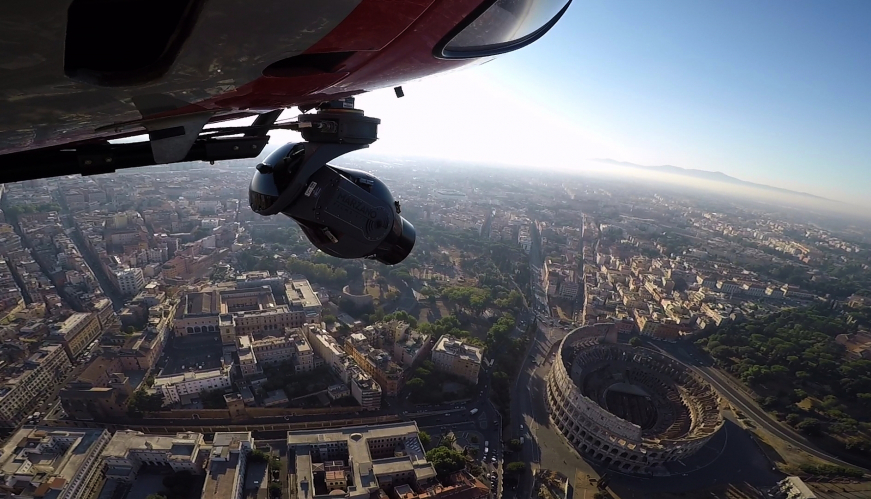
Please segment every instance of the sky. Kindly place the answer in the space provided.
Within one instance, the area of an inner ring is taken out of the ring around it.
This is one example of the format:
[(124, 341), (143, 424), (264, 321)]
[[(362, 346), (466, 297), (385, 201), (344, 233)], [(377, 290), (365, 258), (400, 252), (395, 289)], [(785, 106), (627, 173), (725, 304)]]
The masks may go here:
[(405, 97), (398, 100), (390, 89), (359, 96), (357, 103), (367, 114), (381, 118), (380, 140), (372, 145), (372, 152), (470, 159), (536, 168), (589, 169), (592, 159), (609, 158), (645, 165), (670, 165), (722, 172), (746, 180), (793, 189), (871, 206), (871, 101), (871, 0), (816, 1), (576, 0), (559, 23), (544, 38), (527, 47), (483, 64), (404, 85)]

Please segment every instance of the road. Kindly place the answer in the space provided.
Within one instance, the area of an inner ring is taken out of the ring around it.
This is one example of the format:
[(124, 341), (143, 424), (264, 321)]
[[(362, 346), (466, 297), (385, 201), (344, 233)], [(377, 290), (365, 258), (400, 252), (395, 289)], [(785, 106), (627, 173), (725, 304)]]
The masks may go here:
[[(457, 404), (453, 405), (443, 413), (422, 416), (410, 413), (402, 416), (415, 420), (420, 428), (428, 432), (434, 440), (440, 434), (444, 434), (452, 431), (456, 434), (465, 431), (473, 431), (481, 435), (478, 444), (482, 452), (479, 457), (485, 470), (497, 473), (496, 492), (493, 497), (498, 498), (501, 494), (503, 458), (504, 454), (501, 433), (501, 418), (498, 412), (488, 399), (489, 389), (489, 373), (482, 373), (481, 380), (479, 384), (480, 394), (477, 398), (465, 404)], [(443, 406), (437, 406), (426, 409), (433, 412), (442, 412)], [(486, 442), (489, 453), (482, 453)], [(470, 414), (473, 409), (477, 409), (474, 415)], [(491, 461), (495, 455), (496, 462)]]
[(532, 473), (541, 467), (542, 453), (540, 445), (535, 434), (537, 428), (549, 426), (549, 420), (544, 403), (545, 390), (543, 377), (535, 371), (545, 370), (543, 366), (550, 360), (551, 353), (556, 349), (559, 341), (566, 335), (567, 331), (549, 327), (537, 321), (537, 327), (512, 391), (511, 404), (511, 428), (504, 431), (505, 439), (524, 437), (524, 443), (518, 460), (528, 464), (528, 470), (521, 478), (516, 497), (525, 498), (529, 496), (532, 483)]
[(770, 433), (776, 436), (794, 447), (822, 460), (853, 468), (858, 467), (818, 449), (759, 407), (744, 391), (732, 385), (726, 376), (710, 364), (688, 352), (682, 344), (661, 344), (659, 350), (690, 366), (713, 386), (737, 409), (752, 417), (756, 423)]
[(116, 312), (123, 308), (125, 301), (123, 297), (110, 281), (108, 277), (94, 255), (88, 250), (83, 238), (79, 232), (74, 227), (71, 214), (64, 214), (61, 218), (65, 226), (69, 231), (71, 240), (75, 243), (87, 266), (98, 282), (102, 291), (111, 301)]
[(75, 226), (73, 215), (69, 210), (64, 197), (58, 190), (52, 192), (53, 198), (62, 208), (62, 212), (61, 221), (65, 231), (77, 247), (91, 273), (97, 280), (103, 293), (110, 299), (116, 312), (122, 309), (125, 303), (124, 297), (120, 293), (109, 280), (96, 258), (87, 248), (83, 238)]

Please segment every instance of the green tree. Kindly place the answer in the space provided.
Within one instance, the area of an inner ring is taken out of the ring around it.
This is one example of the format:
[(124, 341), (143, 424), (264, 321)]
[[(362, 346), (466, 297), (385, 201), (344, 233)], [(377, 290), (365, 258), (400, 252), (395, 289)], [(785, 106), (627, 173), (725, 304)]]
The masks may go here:
[(508, 474), (517, 475), (522, 473), (526, 470), (527, 466), (524, 462), (515, 461), (508, 464), (505, 469)]
[(266, 463), (269, 459), (269, 454), (259, 449), (255, 449), (249, 453), (248, 458), (249, 462), (258, 463)]
[(422, 430), (418, 433), (419, 440), (420, 438), (421, 443), (424, 447), (428, 447), (431, 443), (431, 439), (430, 435), (426, 432)]
[(408, 323), (415, 330), (418, 326), (418, 322), (416, 318), (411, 315), (407, 312), (402, 310), (398, 310), (398, 311), (385, 315), (382, 320), (388, 322), (394, 320), (405, 322)]
[(440, 446), (446, 447), (449, 448), (453, 448), (453, 446), (456, 441), (456, 437), (452, 434), (451, 435), (450, 433), (443, 436), (440, 442)]
[(522, 445), (519, 439), (512, 439), (508, 442), (508, 446), (510, 450), (515, 451), (519, 451), (522, 447)]
[(453, 450), (443, 446), (439, 446), (432, 449), (426, 453), (426, 458), (434, 467), (438, 475), (444, 477), (456, 471), (463, 469), (465, 465), (465, 459), (462, 453)]
[(819, 433), (821, 428), (819, 420), (812, 418), (806, 418), (794, 426), (795, 428), (803, 433), (810, 435), (815, 435)]
[(269, 493), (272, 498), (276, 498), (281, 497), (282, 493), (282, 488), (280, 484), (278, 483), (270, 483), (269, 487), (268, 488)]
[(629, 344), (634, 347), (638, 347), (641, 346), (642, 342), (640, 338), (636, 336), (634, 336), (629, 340)]
[(776, 398), (772, 396), (766, 396), (760, 403), (760, 404), (763, 408), (768, 409), (773, 409), (777, 406), (778, 402)]
[[(417, 391), (423, 389), (426, 383), (422, 378), (418, 377), (414, 377), (406, 383), (406, 388), (412, 391), (412, 392)], [(419, 369), (416, 373), (417, 375), (421, 371), (425, 372), (429, 375), (429, 372), (424, 370)]]
[(135, 391), (128, 401), (128, 414), (134, 417), (141, 417), (144, 412), (154, 412), (162, 410), (163, 406), (163, 398), (160, 393), (148, 394), (143, 389)]
[(871, 408), (871, 393), (859, 393), (856, 395), (857, 399), (862, 406), (866, 408)]

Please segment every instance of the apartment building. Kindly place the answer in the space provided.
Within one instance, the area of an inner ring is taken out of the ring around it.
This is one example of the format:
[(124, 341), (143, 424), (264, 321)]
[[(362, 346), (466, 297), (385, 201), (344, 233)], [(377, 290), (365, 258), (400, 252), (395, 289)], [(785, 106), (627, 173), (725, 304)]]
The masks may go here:
[(133, 268), (121, 269), (114, 272), (120, 292), (126, 296), (134, 296), (137, 294), (144, 288), (145, 284), (143, 272), (141, 268), (137, 268)]
[(409, 329), (393, 343), (393, 360), (406, 370), (412, 369), (415, 365), (429, 354), (433, 346), (433, 342), (430, 336), (414, 330)]
[(95, 313), (75, 313), (68, 318), (63, 322), (55, 326), (55, 329), (51, 332), (50, 339), (61, 344), (71, 360), (75, 360), (89, 344), (100, 336), (101, 330), (100, 323)]
[(92, 360), (77, 378), (61, 390), (60, 395), (62, 407), (69, 416), (81, 420), (87, 420), (116, 417), (126, 415), (126, 401), (133, 394), (134, 388), (130, 383), (129, 377), (123, 374), (122, 360), (118, 357), (110, 355), (103, 355)]
[(5, 378), (0, 386), (0, 424), (7, 427), (14, 427), (28, 415), (38, 404), (39, 398), (51, 392), (53, 388), (63, 381), (68, 372), (72, 369), (72, 363), (61, 345), (48, 345), (41, 348), (23, 362), (8, 369), (2, 373)]
[(345, 351), (361, 368), (378, 382), (386, 396), (397, 396), (403, 385), (403, 369), (395, 363), (387, 352), (372, 347), (364, 334), (360, 333), (353, 333), (345, 341)]
[(476, 385), (483, 357), (481, 348), (471, 346), (450, 335), (443, 335), (438, 341), (432, 351), (432, 360), (438, 370), (456, 375), (466, 379)]
[(380, 408), (382, 390), (379, 384), (367, 373), (360, 367), (356, 361), (343, 351), (336, 340), (324, 331), (314, 326), (308, 326), (304, 330), (314, 352), (321, 357), (348, 387), (351, 396), (364, 408), (368, 410), (376, 410)]
[(251, 348), (257, 361), (261, 366), (285, 363), (292, 363), (296, 372), (307, 372), (314, 369), (314, 355), (311, 347), (300, 330), (296, 329), (289, 329), (284, 336), (269, 336), (256, 340), (251, 341)]
[(351, 395), (364, 410), (379, 410), (382, 396), (382, 390), (379, 384), (367, 373), (356, 364), (351, 359), (348, 368), (348, 375)]

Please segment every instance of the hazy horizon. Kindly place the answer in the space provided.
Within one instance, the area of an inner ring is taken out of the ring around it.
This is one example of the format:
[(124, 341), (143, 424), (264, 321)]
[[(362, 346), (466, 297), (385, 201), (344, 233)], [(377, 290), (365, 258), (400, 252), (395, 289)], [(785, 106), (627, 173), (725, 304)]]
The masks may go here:
[(846, 2), (833, 6), (806, 2), (766, 3), (739, 1), (722, 4), (679, 1), (663, 4), (626, 0), (614, 3), (575, 3), (547, 36), (526, 48), (477, 66), (404, 85), (405, 97), (398, 100), (390, 88), (358, 96), (357, 106), (381, 120), (380, 139), (371, 148), (385, 153), (414, 154), (443, 158), (460, 158), (542, 168), (596, 158), (609, 158), (644, 165), (674, 165), (684, 168), (720, 172), (747, 181), (775, 186), (871, 207), (866, 194), (871, 188), (868, 159), (871, 155), (871, 91), (865, 83), (871, 75), (871, 67), (865, 62), (871, 43), (865, 28), (871, 13), (871, 3)]

